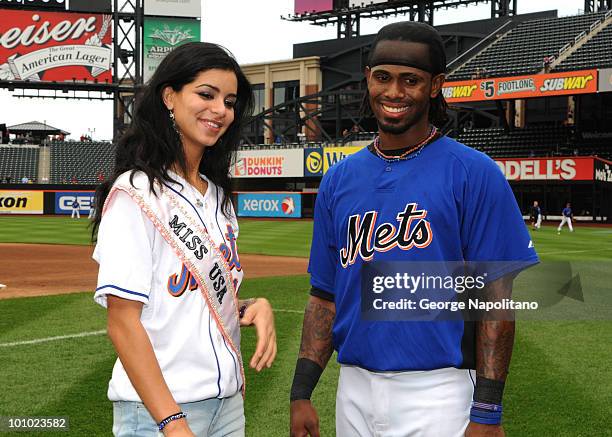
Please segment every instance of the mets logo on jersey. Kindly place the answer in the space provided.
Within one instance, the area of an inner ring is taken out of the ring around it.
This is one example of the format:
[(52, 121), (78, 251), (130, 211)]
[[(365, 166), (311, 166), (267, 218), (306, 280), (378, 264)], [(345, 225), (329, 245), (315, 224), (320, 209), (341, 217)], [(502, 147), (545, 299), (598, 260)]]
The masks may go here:
[(430, 224), (426, 219), (427, 211), (418, 209), (418, 203), (409, 203), (402, 212), (396, 215), (397, 227), (392, 223), (386, 223), (376, 224), (378, 211), (369, 211), (362, 215), (358, 214), (348, 217), (346, 247), (341, 248), (340, 252), (341, 264), (343, 268), (354, 263), (358, 255), (365, 261), (370, 261), (373, 257), (375, 252), (385, 252), (397, 247), (402, 250), (409, 250), (413, 248), (426, 248), (431, 243), (433, 236)]

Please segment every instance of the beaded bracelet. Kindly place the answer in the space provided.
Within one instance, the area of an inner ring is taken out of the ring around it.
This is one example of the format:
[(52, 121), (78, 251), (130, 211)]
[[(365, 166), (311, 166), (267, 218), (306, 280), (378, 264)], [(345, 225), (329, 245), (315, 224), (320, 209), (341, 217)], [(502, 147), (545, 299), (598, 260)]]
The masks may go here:
[(171, 422), (182, 418), (186, 418), (186, 414), (184, 412), (180, 411), (179, 412), (170, 416), (169, 416), (161, 421), (160, 421), (158, 425), (159, 431), (162, 431), (167, 424)]

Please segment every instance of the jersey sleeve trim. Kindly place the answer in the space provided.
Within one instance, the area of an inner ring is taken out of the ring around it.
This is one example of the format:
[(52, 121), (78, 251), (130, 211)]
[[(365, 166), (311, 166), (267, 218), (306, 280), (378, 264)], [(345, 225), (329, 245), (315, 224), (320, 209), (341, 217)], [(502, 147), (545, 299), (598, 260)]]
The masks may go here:
[(522, 271), (540, 262), (539, 258), (536, 254), (525, 259), (518, 259), (510, 262), (506, 262), (504, 267), (487, 273), (487, 283), (494, 281), (504, 276), (512, 274), (512, 275), (516, 276)]
[(333, 294), (323, 290), (314, 286), (313, 286), (310, 291), (310, 295), (316, 297), (317, 297), (330, 302), (334, 302), (334, 296)]
[(122, 288), (111, 284), (107, 284), (99, 287), (95, 290), (94, 300), (103, 307), (107, 307), (107, 302), (106, 295), (113, 295), (122, 298), (142, 302), (143, 304), (147, 304), (149, 299), (148, 295), (134, 291)]

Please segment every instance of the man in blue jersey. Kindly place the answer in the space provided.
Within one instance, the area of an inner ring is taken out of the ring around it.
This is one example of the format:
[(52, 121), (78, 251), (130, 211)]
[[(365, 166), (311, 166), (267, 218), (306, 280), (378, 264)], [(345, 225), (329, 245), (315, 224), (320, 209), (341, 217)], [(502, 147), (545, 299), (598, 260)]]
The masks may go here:
[(565, 223), (567, 223), (569, 228), (570, 232), (573, 232), (572, 219), (573, 215), (571, 207), (571, 203), (568, 202), (565, 207), (562, 211), (562, 219), (558, 227), (558, 234), (560, 234), (561, 230)]
[(446, 116), (446, 104), (441, 93), (447, 64), (441, 37), (431, 26), (406, 21), (383, 27), (374, 41), (365, 73), (368, 87), (367, 101), (378, 123), (379, 134), (372, 145), (334, 165), (322, 179), (316, 202), (313, 238), (309, 268), (312, 288), (304, 319), (302, 338), (291, 393), (291, 436), (319, 436), (318, 415), (309, 398), (335, 348), (341, 365), (336, 404), (336, 432), (339, 437), (368, 436), (501, 436), (502, 395), (513, 346), (514, 322), (505, 320), (471, 322), (457, 321), (371, 321), (361, 313), (361, 274), (372, 262), (504, 261), (509, 267), (486, 285), (497, 296), (510, 296), (514, 272), (538, 261), (510, 186), (494, 162), (487, 156), (442, 135), (438, 130)]

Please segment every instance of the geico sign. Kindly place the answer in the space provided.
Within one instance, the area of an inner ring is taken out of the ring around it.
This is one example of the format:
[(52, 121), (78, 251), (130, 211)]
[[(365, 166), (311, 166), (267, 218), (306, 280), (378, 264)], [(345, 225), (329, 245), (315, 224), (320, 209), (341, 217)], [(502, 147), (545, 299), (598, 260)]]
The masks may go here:
[(66, 210), (72, 210), (72, 204), (76, 198), (79, 205), (79, 210), (87, 210), (91, 208), (93, 201), (93, 197), (77, 196), (73, 196), (68, 195), (60, 197), (58, 202), (59, 208)]
[(495, 161), (508, 180), (573, 180), (576, 176), (576, 161), (572, 159), (557, 159), (535, 160), (524, 159), (522, 160), (513, 160)]

